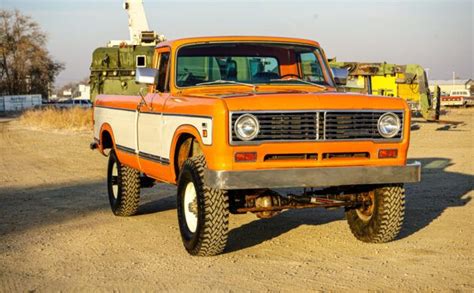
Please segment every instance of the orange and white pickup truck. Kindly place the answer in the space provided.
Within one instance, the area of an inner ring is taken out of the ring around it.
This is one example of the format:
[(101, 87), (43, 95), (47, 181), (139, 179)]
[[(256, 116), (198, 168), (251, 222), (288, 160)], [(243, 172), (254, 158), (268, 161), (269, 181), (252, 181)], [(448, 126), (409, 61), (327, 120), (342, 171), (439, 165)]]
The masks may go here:
[(347, 73), (331, 71), (324, 52), (317, 42), (293, 38), (267, 37), (201, 37), (162, 42), (157, 45), (151, 68), (136, 68), (136, 81), (145, 87), (137, 96), (99, 95), (94, 104), (94, 141), (90, 147), (109, 157), (107, 182), (111, 209), (116, 216), (129, 216), (138, 212), (140, 189), (161, 182), (177, 185), (177, 210), (180, 231), (185, 248), (191, 255), (216, 255), (224, 250), (227, 240), (229, 213), (237, 214), (251, 212), (262, 218), (273, 216), (286, 209), (320, 207), (343, 207), (351, 230), (356, 238), (366, 242), (385, 242), (393, 240), (399, 233), (404, 217), (404, 183), (420, 181), (420, 163), (406, 163), (410, 134), (410, 111), (405, 101), (399, 98), (375, 96), (337, 92), (337, 84), (343, 84)]

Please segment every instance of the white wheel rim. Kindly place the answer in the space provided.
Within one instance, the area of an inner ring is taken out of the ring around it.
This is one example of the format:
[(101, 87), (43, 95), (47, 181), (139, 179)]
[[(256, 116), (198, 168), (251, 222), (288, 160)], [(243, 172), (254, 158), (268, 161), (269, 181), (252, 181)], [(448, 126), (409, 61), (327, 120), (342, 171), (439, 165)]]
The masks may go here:
[(112, 190), (113, 196), (116, 200), (118, 196), (118, 171), (117, 164), (118, 163), (114, 162), (112, 168), (112, 179), (111, 177), (112, 185)]
[(197, 213), (197, 197), (195, 188), (193, 183), (189, 182), (186, 187), (185, 189), (184, 198), (184, 206), (183, 206), (186, 224), (188, 228), (192, 233), (196, 232), (197, 224), (198, 220)]
[(372, 215), (369, 216), (364, 214), (357, 209), (356, 212), (359, 218), (365, 222), (368, 222), (372, 217)]
[(367, 222), (372, 218), (374, 212), (375, 206), (375, 194), (372, 190), (372, 192), (369, 192), (369, 194), (371, 201), (372, 202), (370, 206), (366, 207), (362, 210), (360, 209), (356, 209), (356, 212), (358, 216), (362, 221)]

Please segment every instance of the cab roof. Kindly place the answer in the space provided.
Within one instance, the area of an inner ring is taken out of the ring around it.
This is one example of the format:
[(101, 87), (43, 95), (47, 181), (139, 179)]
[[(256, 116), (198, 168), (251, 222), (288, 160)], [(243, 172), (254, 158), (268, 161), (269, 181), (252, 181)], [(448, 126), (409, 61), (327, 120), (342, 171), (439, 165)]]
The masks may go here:
[(306, 45), (320, 47), (319, 43), (315, 41), (306, 39), (283, 37), (259, 36), (209, 36), (207, 37), (202, 37), (184, 38), (172, 40), (167, 41), (159, 43), (156, 47), (158, 48), (163, 47), (168, 47), (175, 48), (179, 47), (183, 45), (203, 43), (210, 42), (259, 42), (282, 43), (288, 43)]

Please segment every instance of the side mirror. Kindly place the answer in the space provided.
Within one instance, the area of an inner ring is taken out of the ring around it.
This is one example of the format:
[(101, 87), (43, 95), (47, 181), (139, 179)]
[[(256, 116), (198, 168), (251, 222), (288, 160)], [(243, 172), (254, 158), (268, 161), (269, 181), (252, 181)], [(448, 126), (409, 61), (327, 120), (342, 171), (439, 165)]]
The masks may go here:
[(345, 68), (331, 68), (333, 73), (334, 78), (337, 86), (345, 86), (347, 83), (347, 81), (349, 73), (347, 69)]
[(137, 83), (145, 84), (148, 85), (152, 85), (157, 83), (158, 77), (158, 70), (153, 68), (137, 68), (136, 71), (136, 77), (135, 79)]

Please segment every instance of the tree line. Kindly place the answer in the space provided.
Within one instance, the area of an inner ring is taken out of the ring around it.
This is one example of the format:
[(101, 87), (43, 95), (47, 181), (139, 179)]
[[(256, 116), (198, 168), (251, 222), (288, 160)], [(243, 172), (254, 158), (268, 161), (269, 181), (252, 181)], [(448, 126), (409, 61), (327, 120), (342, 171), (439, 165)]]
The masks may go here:
[(31, 17), (24, 15), (18, 10), (11, 11), (2, 9), (0, 12), (0, 95), (41, 94), (45, 100), (51, 91), (56, 77), (60, 71), (64, 69), (64, 64), (53, 59), (50, 55), (46, 47), (47, 39), (46, 34), (42, 31), (40, 27)]

